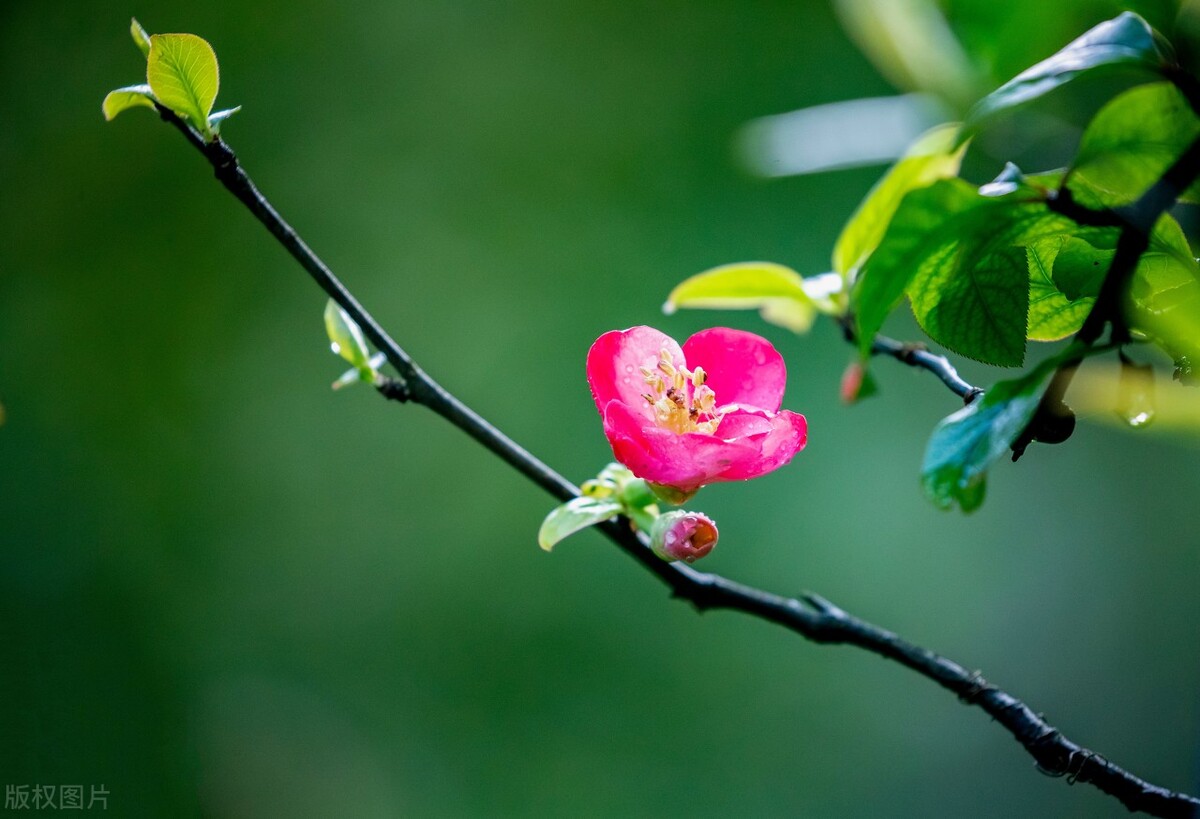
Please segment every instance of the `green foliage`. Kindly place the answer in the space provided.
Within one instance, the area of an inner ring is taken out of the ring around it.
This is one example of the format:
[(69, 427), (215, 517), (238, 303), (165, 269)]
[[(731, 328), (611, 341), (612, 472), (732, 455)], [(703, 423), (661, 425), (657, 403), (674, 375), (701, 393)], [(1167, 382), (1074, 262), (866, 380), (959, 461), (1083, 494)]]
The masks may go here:
[(1130, 67), (1158, 73), (1173, 61), (1170, 48), (1161, 37), (1139, 16), (1131, 12), (1124, 12), (1117, 17), (1099, 24), (1048, 58), (1029, 68), (988, 95), (973, 107), (964, 124), (963, 135), (969, 135), (988, 119), (1042, 96), (1080, 76), (1098, 69)]
[(359, 326), (331, 299), (327, 303), (324, 313), (324, 321), (332, 351), (350, 363), (357, 371), (361, 379), (367, 383), (375, 383), (378, 376), (367, 347), (366, 341)]
[(962, 355), (999, 366), (1018, 366), (1024, 358), (1030, 286), (1028, 264), (1020, 249), (1042, 238), (1072, 231), (1074, 223), (1049, 211), (1041, 193), (1027, 184), (1006, 177), (980, 190), (959, 179), (942, 180), (905, 196), (880, 245), (865, 266), (852, 295), (862, 353), (868, 354), (872, 338), (907, 291), (915, 317), (931, 338)]
[(1033, 417), (1041, 398), (1045, 379), (1071, 351), (1069, 350), (1044, 362), (1028, 373), (1016, 379), (998, 382), (979, 399), (941, 421), (935, 429), (928, 443), (922, 468), (922, 484), (927, 496), (940, 508), (950, 509), (956, 502), (964, 512), (972, 512), (982, 504), (986, 488), (986, 471), (990, 464), (1005, 454)]
[(955, 149), (956, 125), (948, 124), (933, 128), (916, 141), (905, 154), (870, 190), (843, 229), (834, 247), (832, 261), (834, 270), (850, 281), (878, 245), (903, 197), (910, 191), (925, 187), (940, 179), (957, 175), (966, 146)]
[(1059, 234), (1034, 241), (1025, 248), (1030, 287), (1027, 338), (1038, 341), (1056, 341), (1076, 332), (1080, 329), (1094, 302), (1113, 255), (1112, 248), (1098, 248), (1078, 236)]
[(770, 262), (746, 262), (720, 266), (688, 278), (673, 289), (669, 295), (663, 309), (669, 314), (680, 308), (759, 309), (764, 320), (799, 333), (809, 330), (818, 309), (817, 303), (806, 288), (803, 278), (792, 269)]
[(1200, 354), (1200, 268), (1178, 223), (1168, 215), (1164, 215), (1155, 226), (1149, 250), (1142, 255), (1132, 280), (1129, 292), (1130, 324), (1145, 333), (1175, 359), (1186, 357), (1194, 359)]
[(105, 117), (109, 121), (122, 111), (135, 107), (153, 107), (158, 104), (168, 108), (198, 131), (207, 140), (214, 139), (224, 121), (240, 110), (240, 106), (213, 113), (212, 109), (219, 87), (219, 68), (213, 48), (203, 39), (191, 34), (148, 35), (137, 20), (133, 18), (130, 31), (132, 38), (147, 60), (147, 83), (119, 88), (107, 94), (101, 106)]
[[(1129, 90), (1106, 104), (1088, 125), (1069, 177), (1080, 202), (1092, 206), (1118, 206), (1132, 203), (1151, 186), (1200, 134), (1200, 122), (1179, 90), (1172, 83), (1154, 83)], [(1200, 186), (1193, 184), (1181, 198), (1190, 202), (1200, 201)]]
[(189, 34), (151, 35), (147, 69), (147, 79), (156, 99), (188, 122), (207, 138), (213, 137), (208, 118), (219, 88), (219, 70), (216, 56), (211, 46), (202, 38)]
[(113, 90), (106, 95), (102, 104), (102, 111), (106, 120), (110, 121), (123, 111), (133, 108), (142, 107), (154, 108), (154, 98), (149, 85), (144, 84), (125, 87)]
[(638, 478), (627, 468), (620, 464), (610, 462), (595, 478), (584, 482), (581, 487), (582, 496), (573, 499), (555, 508), (548, 514), (539, 530), (538, 541), (541, 548), (548, 551), (559, 541), (576, 532), (622, 515), (629, 518), (643, 531), (649, 532), (660, 513), (656, 497), (646, 481)]
[(570, 535), (583, 529), (614, 518), (621, 513), (622, 505), (614, 500), (588, 497), (577, 497), (551, 511), (544, 520), (539, 530), (538, 537), (539, 546), (544, 550), (549, 551), (560, 541)]

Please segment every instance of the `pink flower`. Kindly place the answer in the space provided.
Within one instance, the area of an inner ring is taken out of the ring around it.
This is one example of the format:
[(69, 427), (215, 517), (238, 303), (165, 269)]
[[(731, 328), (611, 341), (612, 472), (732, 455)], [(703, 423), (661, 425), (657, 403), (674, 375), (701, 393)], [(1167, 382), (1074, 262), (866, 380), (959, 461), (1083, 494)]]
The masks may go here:
[(604, 334), (591, 346), (587, 361), (587, 378), (615, 458), (644, 480), (676, 489), (686, 496), (708, 483), (755, 478), (781, 467), (805, 446), (807, 425), (804, 416), (780, 409), (787, 373), (781, 356), (768, 341), (750, 332), (714, 327), (691, 336), (681, 348), (674, 340), (653, 328), (641, 326)]

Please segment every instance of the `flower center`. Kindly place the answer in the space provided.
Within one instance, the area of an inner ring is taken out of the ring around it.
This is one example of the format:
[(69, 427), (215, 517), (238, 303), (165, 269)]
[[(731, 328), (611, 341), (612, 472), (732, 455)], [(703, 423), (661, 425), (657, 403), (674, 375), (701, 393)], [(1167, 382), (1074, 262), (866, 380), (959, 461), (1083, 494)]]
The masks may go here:
[(714, 434), (724, 414), (716, 409), (716, 397), (713, 390), (705, 385), (707, 374), (700, 366), (690, 370), (684, 367), (678, 368), (674, 366), (671, 354), (665, 348), (660, 351), (659, 360), (654, 368), (642, 367), (640, 371), (650, 391), (641, 395), (653, 409), (656, 423), (661, 427), (677, 433), (696, 432)]

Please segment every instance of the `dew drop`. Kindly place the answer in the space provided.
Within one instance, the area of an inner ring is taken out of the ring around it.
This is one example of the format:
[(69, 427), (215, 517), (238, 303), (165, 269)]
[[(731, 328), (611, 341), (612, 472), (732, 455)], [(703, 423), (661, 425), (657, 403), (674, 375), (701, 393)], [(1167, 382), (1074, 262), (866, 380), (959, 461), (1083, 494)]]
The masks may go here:
[(626, 364), (624, 368), (626, 373), (631, 373), (635, 370), (632, 364)]

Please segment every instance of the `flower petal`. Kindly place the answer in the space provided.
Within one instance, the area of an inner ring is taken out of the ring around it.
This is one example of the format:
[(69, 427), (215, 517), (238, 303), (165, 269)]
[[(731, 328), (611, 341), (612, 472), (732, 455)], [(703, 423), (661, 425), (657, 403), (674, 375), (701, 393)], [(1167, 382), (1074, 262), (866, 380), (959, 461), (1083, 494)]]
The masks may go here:
[(690, 337), (682, 347), (689, 367), (701, 366), (708, 375), (707, 385), (716, 393), (718, 407), (733, 404), (756, 407), (775, 412), (780, 408), (786, 383), (786, 368), (782, 357), (769, 341), (755, 334), (729, 328), (718, 327), (701, 331)]
[(739, 440), (754, 447), (755, 454), (752, 459), (734, 461), (717, 479), (723, 481), (744, 480), (761, 476), (777, 469), (790, 462), (794, 455), (805, 447), (807, 440), (807, 423), (804, 416), (790, 411), (782, 411), (777, 414), (737, 411), (726, 416), (718, 429), (718, 434), (745, 432), (746, 436)]
[[(761, 456), (760, 441), (728, 439), (701, 433), (679, 434), (659, 427), (619, 400), (613, 400), (605, 407), (603, 415), (605, 433), (612, 447), (615, 457), (637, 476), (646, 480), (690, 491), (719, 480), (740, 479), (743, 472), (750, 472)], [(720, 477), (731, 468), (738, 471), (738, 478)], [(767, 431), (760, 434), (761, 439), (767, 439), (773, 432)]]
[(638, 326), (622, 331), (611, 331), (599, 337), (589, 350), (586, 368), (589, 385), (598, 410), (603, 414), (607, 405), (616, 399), (638, 410), (639, 414), (653, 419), (653, 412), (641, 395), (649, 390), (640, 371), (641, 367), (656, 367), (661, 349), (667, 349), (676, 367), (684, 367), (684, 355), (676, 341), (658, 330), (645, 326)]

